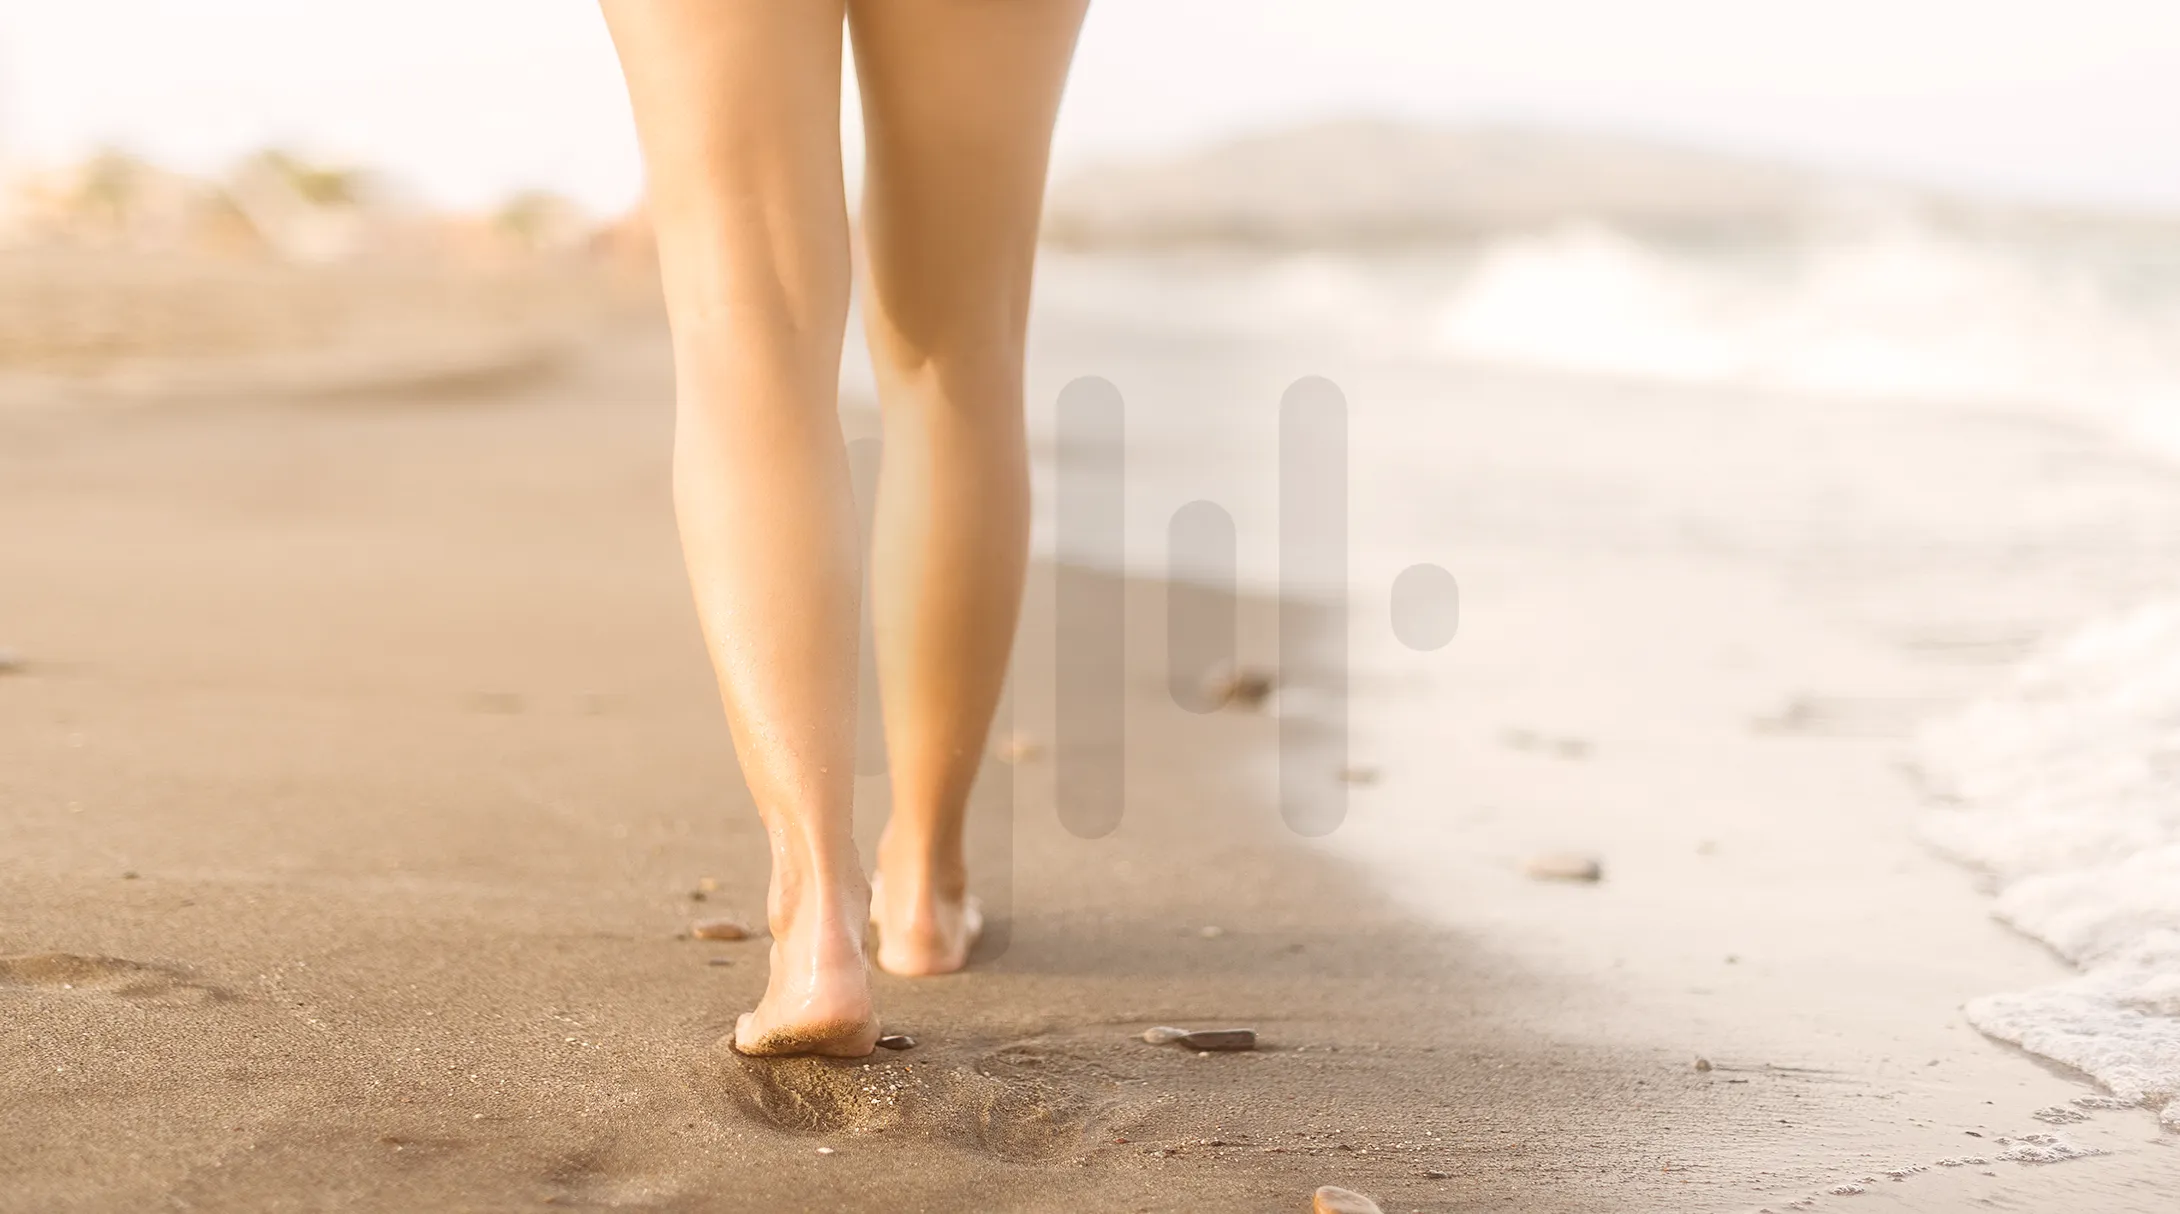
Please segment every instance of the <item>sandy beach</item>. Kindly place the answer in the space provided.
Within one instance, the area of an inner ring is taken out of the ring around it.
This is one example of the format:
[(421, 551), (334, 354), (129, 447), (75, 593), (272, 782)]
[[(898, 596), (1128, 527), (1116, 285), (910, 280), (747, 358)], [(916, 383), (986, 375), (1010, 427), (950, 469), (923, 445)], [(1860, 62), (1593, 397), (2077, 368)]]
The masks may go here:
[[(1996, 410), (1904, 410), (1480, 369), (1455, 374), (1286, 342), (1276, 354), (1097, 320), (1061, 267), (1036, 336), (1033, 408), (1078, 373), (1111, 376), (1147, 416), (1207, 388), (1265, 400), (1299, 373), (1331, 374), (1355, 405), (1360, 453), (1398, 441), (1403, 400), (1443, 402), (1442, 496), (1411, 506), (1463, 587), (1461, 639), (1428, 660), (1359, 643), (1350, 822), (1325, 840), (1286, 833), (1268, 796), (1272, 716), (1182, 711), (1165, 690), (1165, 583), (1136, 571), (1070, 571), (1126, 581), (1127, 647), (1054, 633), (1051, 564), (1034, 574), (1005, 732), (1049, 740), (1059, 663), (1122, 664), (1126, 816), (1109, 838), (1077, 839), (1055, 817), (1050, 759), (1032, 747), (989, 763), (975, 812), (978, 876), (995, 928), (965, 975), (878, 984), (886, 1024), (918, 1044), (862, 1063), (746, 1061), (715, 1046), (763, 987), (764, 943), (688, 940), (695, 918), (761, 920), (764, 848), (734, 768), (675, 547), (667, 488), (669, 349), (648, 313), (596, 324), (535, 375), (369, 379), (325, 394), (296, 379), (121, 398), (42, 380), (0, 406), (0, 890), (0, 1210), (1304, 1210), (1318, 1184), (1361, 1190), (1392, 1211), (2162, 1210), (2180, 1187), (2180, 1140), (2145, 1110), (2097, 1108), (2093, 1084), (1976, 1033), (1959, 1010), (1974, 995), (2059, 980), (2066, 963), (1992, 919), (1986, 893), (1920, 839), (1914, 731), (1999, 685), (2009, 665), (2085, 616), (2158, 589), (2180, 540), (2180, 476), (2086, 429)], [(1204, 1056), (1138, 1038), (1157, 1024), (1256, 1027), (1261, 1049)], [(1553, 849), (1599, 858), (1602, 882), (1538, 882), (1523, 866)], [(1245, 658), (1269, 660), (1271, 601), (1238, 600)], [(1418, 534), (1359, 498), (1357, 524), (1396, 549)], [(874, 838), (884, 777), (866, 777), (859, 812)], [(870, 423), (850, 384), (850, 433)]]

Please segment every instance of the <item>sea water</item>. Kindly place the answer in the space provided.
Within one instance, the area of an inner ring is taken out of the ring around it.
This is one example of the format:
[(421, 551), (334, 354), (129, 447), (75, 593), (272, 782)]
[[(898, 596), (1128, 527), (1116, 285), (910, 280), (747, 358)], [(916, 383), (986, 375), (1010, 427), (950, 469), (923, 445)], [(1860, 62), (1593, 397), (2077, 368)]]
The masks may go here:
[[(1240, 587), (1280, 590), (1277, 415), (1282, 392), (1301, 375), (1324, 375), (1349, 393), (1350, 544), (1347, 585), (1309, 588), (1345, 596), (1353, 611), (1356, 679), (1386, 678), (1404, 656), (1370, 626), (1403, 568), (1427, 562), (1459, 569), (1458, 533), (1491, 513), (1490, 477), (1553, 477), (1551, 463), (1501, 470), (1468, 452), (1441, 399), (1448, 379), (1491, 375), (1681, 387), (1865, 407), (1988, 409), (2105, 431), (2151, 458), (2180, 459), (2180, 242), (2141, 226), (2004, 235), (1881, 215), (1865, 222), (1773, 241), (1654, 239), (1586, 223), (1377, 258), (1326, 253), (1051, 257), (1042, 272), (1033, 354), (1031, 419), (1040, 487), (1050, 487), (1056, 451), (1050, 401), (1077, 375), (1109, 378), (1126, 400), (1126, 431), (1113, 466), (1127, 501), (1120, 565), (1148, 576), (1190, 576), (1167, 552), (1168, 523), (1189, 502), (1212, 501), (1234, 521)], [(1918, 745), (1920, 767), (1944, 800), (1926, 834), (1943, 852), (1990, 875), (1999, 916), (2077, 966), (2078, 977), (2044, 989), (1983, 995), (1966, 1009), (1980, 1030), (2087, 1073), (2123, 1101), (2158, 1108), (2180, 1130), (2180, 569), (2173, 599), (2117, 609), (2026, 664), (1992, 698), (1930, 728)], [(1489, 520), (1552, 538), (1626, 547), (1685, 535), (1692, 518), (1635, 491), (1571, 517)], [(1568, 434), (1558, 459), (1607, 485), (1615, 454)], [(1035, 543), (1048, 555), (1066, 547), (1041, 491)], [(1732, 546), (1731, 520), (1701, 519), (1713, 541)], [(1711, 496), (1757, 495), (1761, 485), (1717, 486)]]
[[(1754, 257), (1691, 256), (1594, 227), (1499, 242), (1483, 252), (1437, 317), (1431, 340), (1452, 355), (1681, 382), (1730, 383), (1842, 398), (1992, 403), (2096, 424), (2180, 460), (2180, 274), (2171, 243), (1989, 242), (1903, 224), (1845, 239), (1787, 247)], [(1924, 773), (1951, 803), (1931, 816), (1925, 833), (1940, 849), (1992, 878), (1999, 917), (2076, 965), (2080, 976), (2043, 989), (1983, 995), (1965, 1009), (1979, 1030), (2085, 1072), (2121, 1099), (2161, 1110), (2164, 1124), (2180, 1130), (2180, 600), (2150, 603), (2089, 623), (2018, 670), (2002, 692), (1929, 729), (1918, 747)]]
[(1987, 995), (1968, 1004), (1968, 1016), (1984, 1032), (2084, 1071), (2121, 1099), (2160, 1109), (2166, 1125), (2180, 1130), (2180, 603), (2159, 603), (2094, 623), (2019, 670), (2005, 691), (1930, 729), (1922, 746), (1923, 763), (1954, 804), (1932, 816), (1927, 833), (1941, 849), (1991, 874), (1997, 883), (1998, 915), (2047, 944), (2080, 969), (2079, 977), (2043, 989)]

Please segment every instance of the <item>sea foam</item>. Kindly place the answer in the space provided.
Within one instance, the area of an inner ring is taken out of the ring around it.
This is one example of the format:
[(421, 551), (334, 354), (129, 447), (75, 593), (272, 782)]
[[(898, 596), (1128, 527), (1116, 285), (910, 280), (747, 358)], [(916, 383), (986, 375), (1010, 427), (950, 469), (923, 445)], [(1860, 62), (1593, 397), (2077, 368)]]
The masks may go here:
[(1998, 883), (1997, 915), (2046, 944), (2082, 970), (2074, 979), (2037, 990), (1984, 996), (1968, 1004), (1968, 1017), (1983, 1032), (2084, 1071), (2122, 1099), (2162, 1110), (2165, 1125), (2180, 1130), (2180, 603), (2165, 603), (2093, 625), (2019, 670), (2006, 690), (1925, 734), (1922, 764), (1936, 786), (1956, 800), (1927, 822), (1927, 835), (1943, 850), (1990, 873)]
[(1754, 248), (1678, 248), (1591, 223), (1497, 240), (1485, 248), (1440, 303), (1430, 340), (1453, 357), (1674, 382), (1728, 385), (1852, 399), (1970, 401), (2067, 406), (2172, 451), (2180, 451), (2180, 283), (2168, 251), (2144, 246), (2135, 257), (2087, 256), (2079, 250), (1990, 240), (1902, 219), (1856, 231)]

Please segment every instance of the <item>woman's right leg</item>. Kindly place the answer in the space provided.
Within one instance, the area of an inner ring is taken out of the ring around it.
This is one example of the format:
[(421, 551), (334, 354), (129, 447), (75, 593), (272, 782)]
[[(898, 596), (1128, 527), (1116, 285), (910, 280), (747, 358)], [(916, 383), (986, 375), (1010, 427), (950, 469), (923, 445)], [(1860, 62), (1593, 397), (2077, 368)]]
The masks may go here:
[(1049, 145), (1086, 0), (850, 0), (849, 13), (863, 98), (868, 160), (863, 211), (867, 269), (866, 326), (884, 410), (885, 439), (872, 556), (875, 637), (893, 793), (892, 813), (880, 846), (879, 963), (896, 974), (931, 975), (962, 969), (978, 928), (964, 857), (965, 812), (1012, 650), (1029, 542), (1029, 476), (1023, 424), (1023, 347)]
[(870, 896), (851, 837), (860, 568), (853, 503), (835, 402), (851, 272), (838, 136), (843, 0), (603, 0), (623, 63), (646, 159), (677, 367), (674, 494), (691, 583), (744, 775), (765, 823), (772, 854), (770, 979), (762, 1003), (736, 1026), (736, 1047), (754, 1053), (869, 1054), (878, 1035), (863, 945)]

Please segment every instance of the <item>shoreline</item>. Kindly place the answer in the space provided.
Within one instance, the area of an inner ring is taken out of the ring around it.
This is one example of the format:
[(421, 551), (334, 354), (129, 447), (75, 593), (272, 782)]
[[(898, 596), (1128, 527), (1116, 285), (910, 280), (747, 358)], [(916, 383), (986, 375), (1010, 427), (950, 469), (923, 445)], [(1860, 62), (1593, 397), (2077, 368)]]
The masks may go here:
[[(2000, 690), (2015, 663), (2128, 603), (2169, 597), (2180, 543), (2180, 475), (2098, 418), (1956, 400), (1873, 400), (1373, 357), (1335, 332), (1275, 339), (1237, 329), (1160, 342), (1160, 316), (1132, 325), (1107, 302), (1127, 297), (1126, 272), (1099, 267), (1046, 293), (1045, 382), (1099, 373), (1129, 395), (1131, 456), (1152, 471), (1128, 505), (1137, 551), (1157, 551), (1153, 524), (1199, 491), (1231, 509), (1245, 538), (1277, 532), (1267, 487), (1273, 402), (1301, 374), (1330, 374), (1348, 394), (1355, 482), (1351, 715), (1359, 762), (1382, 770), (1330, 847), (1411, 912), (1568, 983), (1540, 1028), (1687, 1066), (1701, 1056), (1737, 1087), (1799, 1073), (1827, 1093), (1775, 1091), (1776, 1113), (1701, 1153), (1698, 1173), (1718, 1210), (1831, 1208), (1843, 1201), (1934, 1212), (1989, 1198), (2147, 1212), (2180, 1180), (2180, 1146), (2149, 1111), (2107, 1108), (2087, 1078), (1982, 1036), (1962, 1014), (1968, 1000), (2073, 976), (2043, 945), (1996, 921), (1980, 875), (1940, 857), (1922, 838), (1933, 807), (1913, 775), (1918, 730)], [(1401, 565), (1429, 558), (1452, 570), (1462, 586), (1462, 636), (1438, 654), (1405, 653), (1386, 632), (1386, 588)], [(2060, 1167), (1953, 1167), (1983, 1141), (2057, 1134), (2111, 1155)], [(1571, 850), (1603, 861), (1597, 887), (1542, 886), (1521, 873), (1532, 856)], [(1241, 562), (1259, 580), (1269, 571), (1262, 537)], [(1162, 452), (1191, 451), (1186, 467), (1160, 467)]]

